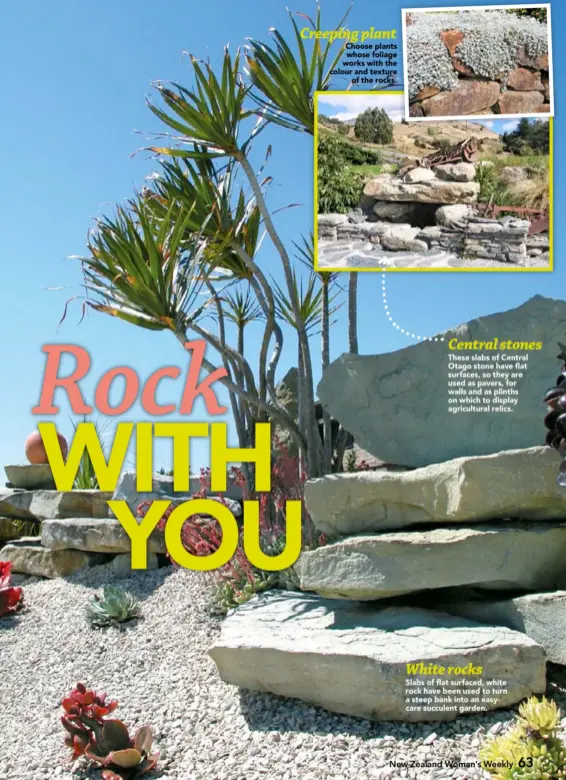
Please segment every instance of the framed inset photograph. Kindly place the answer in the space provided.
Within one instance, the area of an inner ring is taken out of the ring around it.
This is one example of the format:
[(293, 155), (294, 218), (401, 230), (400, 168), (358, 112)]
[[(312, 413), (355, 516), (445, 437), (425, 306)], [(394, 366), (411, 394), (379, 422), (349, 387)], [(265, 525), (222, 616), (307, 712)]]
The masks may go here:
[(403, 92), (346, 92), (317, 92), (315, 98), (315, 266), (317, 271), (552, 271), (552, 119), (529, 116), (511, 119), (498, 116), (429, 121), (426, 125), (405, 120)]
[(531, 4), (526, 5), (402, 9), (404, 83), (405, 89), (405, 118), (417, 121), (457, 119), (474, 115), (498, 115), (508, 118), (527, 116), (537, 117), (554, 116), (551, 19), (550, 4)]

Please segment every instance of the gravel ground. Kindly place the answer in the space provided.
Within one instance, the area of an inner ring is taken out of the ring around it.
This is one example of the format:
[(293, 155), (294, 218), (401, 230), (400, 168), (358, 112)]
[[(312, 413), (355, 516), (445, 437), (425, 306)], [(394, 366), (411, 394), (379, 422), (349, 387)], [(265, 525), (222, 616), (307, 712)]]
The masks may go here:
[[(59, 719), (61, 698), (80, 681), (119, 700), (117, 715), (131, 726), (152, 725), (161, 757), (155, 777), (189, 780), (375, 780), (403, 778), (476, 780), (488, 776), (477, 769), (477, 750), (487, 732), (499, 730), (513, 715), (511, 710), (465, 718), (447, 724), (375, 723), (334, 715), (301, 702), (264, 694), (244, 692), (220, 682), (206, 650), (220, 629), (220, 623), (205, 616), (201, 608), (205, 584), (201, 574), (168, 568), (138, 574), (119, 583), (140, 598), (144, 617), (125, 628), (94, 631), (87, 626), (82, 612), (93, 591), (110, 579), (107, 567), (97, 567), (67, 580), (25, 582), (26, 610), (17, 617), (0, 619), (0, 780), (75, 780), (100, 776), (99, 772), (89, 773), (81, 762), (70, 765)], [(443, 762), (442, 768), (389, 766), (389, 761)], [(564, 708), (566, 701), (561, 683), (554, 683), (550, 691)], [(471, 767), (450, 768), (445, 762), (470, 762)]]

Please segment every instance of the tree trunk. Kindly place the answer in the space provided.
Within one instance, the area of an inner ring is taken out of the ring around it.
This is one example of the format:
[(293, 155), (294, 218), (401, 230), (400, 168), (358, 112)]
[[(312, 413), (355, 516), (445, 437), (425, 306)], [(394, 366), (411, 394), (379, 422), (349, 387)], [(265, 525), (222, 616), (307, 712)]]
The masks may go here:
[[(329, 277), (321, 273), (322, 293), (321, 334), (321, 351), (322, 371), (323, 377), (325, 369), (329, 366), (330, 360), (330, 346), (329, 341), (330, 337), (329, 306)], [(332, 442), (331, 419), (330, 414), (323, 407), (323, 428), (324, 450), (324, 462), (323, 467), (324, 473), (330, 473), (332, 465), (332, 455), (333, 449)]]
[(353, 354), (358, 354), (357, 312), (357, 296), (358, 272), (350, 272), (348, 295), (348, 324), (349, 346), (349, 352)]

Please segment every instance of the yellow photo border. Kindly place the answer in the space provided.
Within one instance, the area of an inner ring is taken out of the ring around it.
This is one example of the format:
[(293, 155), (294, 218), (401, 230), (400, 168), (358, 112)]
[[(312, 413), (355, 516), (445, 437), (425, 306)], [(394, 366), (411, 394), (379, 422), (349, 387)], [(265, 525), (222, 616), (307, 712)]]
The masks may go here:
[[(319, 95), (327, 96), (332, 95), (404, 95), (403, 91), (397, 90), (365, 91), (340, 90), (342, 91), (315, 91), (314, 96), (314, 226), (313, 232), (314, 238), (314, 270), (321, 273), (345, 272), (412, 273), (434, 272), (439, 273), (483, 273), (487, 272), (504, 273), (547, 273), (553, 271), (554, 255), (554, 200), (553, 183), (554, 141), (553, 117), (549, 117), (549, 199), (550, 203), (549, 218), (549, 265), (545, 268), (448, 268), (352, 268), (332, 267), (318, 268), (318, 226), (317, 222), (318, 210), (318, 135), (319, 131), (318, 112), (318, 101)], [(438, 120), (440, 121), (462, 121), (464, 120)]]

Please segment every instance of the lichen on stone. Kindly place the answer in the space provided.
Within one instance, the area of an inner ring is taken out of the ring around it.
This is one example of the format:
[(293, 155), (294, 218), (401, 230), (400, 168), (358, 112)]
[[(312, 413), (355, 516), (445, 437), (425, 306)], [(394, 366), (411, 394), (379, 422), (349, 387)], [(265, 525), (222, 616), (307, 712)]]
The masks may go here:
[(505, 88), (508, 74), (518, 66), (520, 49), (532, 61), (548, 52), (548, 27), (531, 17), (521, 17), (498, 10), (487, 9), (440, 13), (415, 13), (412, 24), (407, 27), (407, 57), (409, 96), (412, 101), (424, 86), (435, 86), (443, 90), (452, 90), (458, 85), (458, 75), (454, 67), (450, 53), (440, 37), (440, 33), (447, 30), (459, 30), (465, 36), (454, 52), (459, 60), (478, 76), (491, 79), (502, 79)]

